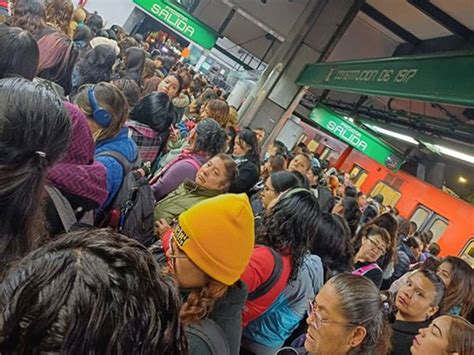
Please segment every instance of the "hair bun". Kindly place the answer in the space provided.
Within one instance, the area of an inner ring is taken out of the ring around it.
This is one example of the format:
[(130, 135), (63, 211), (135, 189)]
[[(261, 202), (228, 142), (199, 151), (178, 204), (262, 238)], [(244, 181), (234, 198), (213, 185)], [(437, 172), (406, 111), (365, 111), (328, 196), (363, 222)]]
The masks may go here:
[(392, 305), (391, 301), (389, 297), (386, 293), (380, 293), (380, 301), (383, 308), (383, 313), (385, 316), (389, 316), (391, 314), (392, 310)]

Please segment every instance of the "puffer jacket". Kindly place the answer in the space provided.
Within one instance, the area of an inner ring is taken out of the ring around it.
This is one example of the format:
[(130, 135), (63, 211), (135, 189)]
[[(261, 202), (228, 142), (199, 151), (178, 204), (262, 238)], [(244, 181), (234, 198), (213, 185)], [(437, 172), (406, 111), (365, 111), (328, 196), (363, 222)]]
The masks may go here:
[(95, 153), (96, 160), (104, 165), (106, 169), (108, 198), (102, 207), (105, 208), (110, 204), (122, 185), (124, 177), (124, 171), (122, 166), (115, 158), (107, 156), (97, 156), (101, 153), (109, 151), (114, 151), (122, 154), (131, 164), (138, 163), (138, 148), (134, 141), (128, 136), (128, 128), (123, 127), (115, 137), (108, 139), (97, 141)]
[(313, 299), (323, 285), (324, 281), (324, 275), (323, 266), (320, 258), (316, 255), (308, 255), (304, 258), (302, 267), (296, 280), (292, 282), (290, 282), (266, 312), (256, 319), (249, 323), (243, 332), (242, 346), (248, 350), (260, 355), (273, 354), (282, 347), (285, 341), (298, 326), (300, 322), (306, 315), (308, 308), (308, 301)]
[(222, 193), (221, 191), (208, 189), (201, 187), (191, 180), (185, 180), (178, 188), (169, 194), (155, 205), (154, 215), (155, 220), (164, 219), (169, 224), (182, 213), (203, 200), (217, 196)]

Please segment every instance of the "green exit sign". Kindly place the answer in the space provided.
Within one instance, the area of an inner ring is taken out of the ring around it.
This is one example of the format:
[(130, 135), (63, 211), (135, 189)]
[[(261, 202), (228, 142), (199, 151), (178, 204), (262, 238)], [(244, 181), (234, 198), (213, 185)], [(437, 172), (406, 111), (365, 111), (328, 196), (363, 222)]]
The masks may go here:
[(332, 134), (340, 140), (344, 142), (368, 156), (381, 164), (394, 171), (398, 171), (403, 163), (403, 158), (390, 147), (378, 138), (367, 131), (357, 126), (353, 123), (345, 119), (337, 113), (325, 107), (321, 106), (314, 109), (310, 114), (309, 119), (315, 122), (321, 127)]
[(164, 0), (133, 0), (136, 4), (152, 16), (189, 40), (201, 46), (206, 49), (211, 49), (216, 43), (218, 36), (216, 32), (212, 29), (195, 18), (179, 7)]

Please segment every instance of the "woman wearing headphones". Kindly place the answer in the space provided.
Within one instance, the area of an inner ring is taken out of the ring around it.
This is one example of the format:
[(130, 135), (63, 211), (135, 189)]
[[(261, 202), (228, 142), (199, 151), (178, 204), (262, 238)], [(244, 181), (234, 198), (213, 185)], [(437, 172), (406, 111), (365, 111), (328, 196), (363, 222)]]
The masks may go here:
[(120, 188), (124, 177), (124, 167), (120, 160), (127, 161), (131, 168), (138, 162), (138, 149), (134, 141), (129, 137), (128, 130), (124, 125), (128, 117), (128, 105), (125, 96), (115, 85), (107, 83), (100, 83), (92, 87), (85, 89), (77, 95), (75, 102), (86, 116), (96, 144), (95, 156), (97, 160), (105, 166), (107, 173), (107, 185), (108, 197), (102, 208), (108, 207)]

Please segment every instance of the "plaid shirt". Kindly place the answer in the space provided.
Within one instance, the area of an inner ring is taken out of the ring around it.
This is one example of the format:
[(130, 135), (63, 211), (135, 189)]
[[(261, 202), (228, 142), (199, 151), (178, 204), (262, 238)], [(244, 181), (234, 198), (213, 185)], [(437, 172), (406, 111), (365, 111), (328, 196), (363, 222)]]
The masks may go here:
[(153, 162), (156, 158), (161, 145), (161, 141), (160, 137), (156, 131), (155, 131), (147, 125), (137, 122), (138, 121), (128, 120), (127, 125), (131, 134), (131, 138), (134, 140), (138, 147), (139, 151), (139, 156), (142, 162), (148, 161)]

